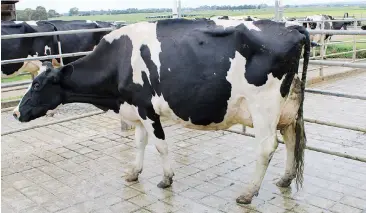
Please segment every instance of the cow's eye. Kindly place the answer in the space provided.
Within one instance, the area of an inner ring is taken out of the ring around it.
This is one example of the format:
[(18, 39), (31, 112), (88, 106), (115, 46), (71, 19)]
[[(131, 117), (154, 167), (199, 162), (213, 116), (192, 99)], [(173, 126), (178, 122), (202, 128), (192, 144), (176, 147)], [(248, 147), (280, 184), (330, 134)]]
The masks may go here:
[(38, 83), (34, 83), (33, 88), (35, 90), (39, 89), (40, 84)]

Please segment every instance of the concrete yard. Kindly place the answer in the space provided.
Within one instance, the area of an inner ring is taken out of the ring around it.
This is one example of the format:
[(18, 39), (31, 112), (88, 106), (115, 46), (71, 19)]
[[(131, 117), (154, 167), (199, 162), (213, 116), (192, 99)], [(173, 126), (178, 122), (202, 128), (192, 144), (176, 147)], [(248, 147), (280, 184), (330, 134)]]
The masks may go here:
[[(1, 113), (1, 125), (2, 135), (1, 145), (2, 213), (56, 212), (61, 213), (91, 212), (96, 213), (124, 212), (149, 212), (206, 213), (223, 212), (235, 213), (248, 212), (283, 212), (302, 213), (307, 212), (366, 213), (366, 163), (308, 150), (305, 155), (305, 168), (304, 187), (297, 192), (294, 182), (289, 189), (278, 188), (274, 183), (284, 173), (285, 159), (285, 147), (280, 143), (268, 169), (259, 194), (250, 205), (236, 205), (235, 200), (244, 190), (250, 179), (255, 163), (257, 145), (253, 138), (225, 131), (201, 131), (186, 129), (169, 121), (165, 121), (164, 125), (175, 174), (172, 187), (164, 190), (157, 188), (157, 183), (161, 180), (163, 172), (159, 154), (153, 144), (148, 144), (145, 154), (144, 168), (138, 182), (129, 183), (124, 180), (124, 176), (134, 161), (135, 152), (134, 131), (121, 131), (119, 116), (110, 112), (58, 123), (54, 122), (73, 116), (100, 111), (94, 107), (86, 104), (69, 104), (61, 107), (54, 118), (45, 117), (25, 124), (15, 121), (10, 111)], [(305, 99), (305, 117), (310, 118), (366, 128), (366, 101), (312, 94), (307, 93)], [(306, 126), (308, 145), (361, 157), (366, 157), (366, 133), (307, 123)], [(366, 87), (366, 71), (355, 75), (311, 86), (314, 88), (353, 94), (365, 95)]]

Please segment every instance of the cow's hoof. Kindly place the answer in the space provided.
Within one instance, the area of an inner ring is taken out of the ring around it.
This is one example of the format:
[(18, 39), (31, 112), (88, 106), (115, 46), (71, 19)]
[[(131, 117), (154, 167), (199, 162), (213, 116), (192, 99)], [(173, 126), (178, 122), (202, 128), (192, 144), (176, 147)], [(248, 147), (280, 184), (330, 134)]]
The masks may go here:
[(46, 117), (54, 117), (55, 113), (48, 113), (47, 112)]
[(162, 181), (156, 185), (158, 186), (156, 187), (163, 189), (170, 187), (173, 182), (173, 178), (171, 177), (164, 177)]
[(138, 180), (139, 173), (134, 173), (136, 174), (128, 174), (125, 179), (127, 182), (133, 182)]
[(241, 204), (250, 204), (252, 200), (252, 198), (247, 196), (242, 195), (240, 196), (236, 199), (236, 203)]
[(281, 178), (276, 184), (276, 186), (286, 188), (290, 186), (291, 184), (291, 180), (287, 179), (283, 179)]

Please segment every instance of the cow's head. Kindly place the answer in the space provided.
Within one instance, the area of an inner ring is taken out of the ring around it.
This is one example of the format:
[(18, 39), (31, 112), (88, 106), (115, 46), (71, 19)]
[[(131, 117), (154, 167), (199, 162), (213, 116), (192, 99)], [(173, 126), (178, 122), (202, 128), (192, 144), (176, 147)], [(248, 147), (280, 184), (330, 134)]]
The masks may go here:
[(55, 108), (62, 103), (63, 97), (63, 90), (60, 83), (60, 69), (54, 68), (50, 62), (44, 62), (40, 69), (40, 74), (35, 78), (25, 94), (13, 112), (13, 116), (17, 119), (22, 122), (28, 122), (35, 119), (45, 115), (47, 111)]

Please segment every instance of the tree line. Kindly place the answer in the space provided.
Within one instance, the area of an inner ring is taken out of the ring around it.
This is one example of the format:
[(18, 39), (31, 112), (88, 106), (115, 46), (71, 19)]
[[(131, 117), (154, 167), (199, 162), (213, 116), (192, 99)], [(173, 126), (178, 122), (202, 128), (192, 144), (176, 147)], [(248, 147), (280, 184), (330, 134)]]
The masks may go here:
[[(168, 12), (172, 12), (172, 8), (150, 8), (146, 9), (130, 8), (122, 10), (115, 10), (85, 11), (80, 11), (76, 8), (70, 8), (69, 15), (89, 16), (90, 15), (106, 15), (123, 14), (144, 13), (157, 13)], [(256, 9), (265, 8), (269, 6), (265, 4), (261, 4), (259, 5), (249, 5), (229, 6), (231, 5), (217, 6), (216, 5), (210, 6), (206, 5), (195, 8), (184, 8), (182, 9), (192, 11), (213, 10), (237, 10), (252, 9)]]
[[(124, 14), (143, 13), (155, 13), (172, 12), (172, 8), (150, 8), (146, 9), (130, 8), (122, 10), (104, 10), (94, 11), (96, 10), (90, 11), (79, 11), (77, 7), (70, 8), (68, 13), (63, 15), (76, 16), (106, 15)], [(21, 21), (36, 20), (46, 20), (50, 18), (58, 17), (62, 16), (59, 13), (52, 9), (48, 11), (42, 6), (38, 6), (35, 10), (28, 8), (24, 10), (17, 10), (17, 20)], [(256, 9), (265, 8), (269, 6), (265, 4), (258, 5), (244, 5), (232, 6), (228, 5), (220, 6), (215, 5), (211, 6), (206, 5), (195, 8), (184, 8), (184, 10), (194, 11), (211, 10), (233, 10)]]
[(32, 8), (27, 8), (24, 10), (16, 10), (17, 20), (21, 21), (38, 20), (47, 20), (48, 18), (52, 18), (62, 16), (53, 9), (48, 10), (48, 13), (44, 6), (37, 6), (35, 10), (31, 9)]

